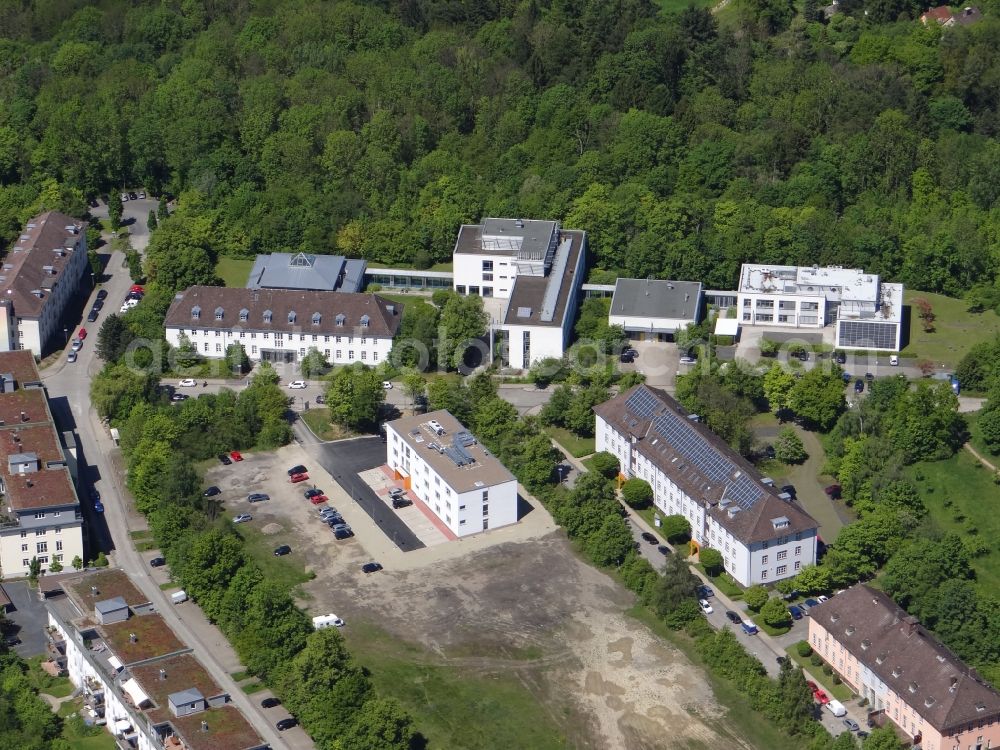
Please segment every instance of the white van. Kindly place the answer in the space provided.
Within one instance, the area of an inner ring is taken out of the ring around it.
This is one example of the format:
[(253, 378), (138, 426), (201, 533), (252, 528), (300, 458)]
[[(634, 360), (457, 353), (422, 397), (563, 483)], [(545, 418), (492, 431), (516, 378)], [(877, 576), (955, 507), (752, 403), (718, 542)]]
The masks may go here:
[(343, 627), (345, 624), (343, 620), (331, 612), (330, 614), (313, 617), (312, 619), (315, 631), (332, 627)]
[(187, 601), (188, 597), (185, 590), (179, 590), (171, 594), (171, 599), (172, 603), (177, 604)]
[(846, 709), (843, 704), (836, 700), (830, 700), (826, 705), (827, 709), (836, 717), (842, 717), (846, 715)]

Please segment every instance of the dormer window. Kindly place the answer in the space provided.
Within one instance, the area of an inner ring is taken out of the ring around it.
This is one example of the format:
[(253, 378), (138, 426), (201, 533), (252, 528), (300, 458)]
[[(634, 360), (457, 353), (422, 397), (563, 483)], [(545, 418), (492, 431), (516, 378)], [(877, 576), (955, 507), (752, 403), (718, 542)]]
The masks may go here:
[(894, 678), (898, 678), (902, 675), (903, 671), (903, 667), (897, 667), (892, 670), (892, 675)]
[(370, 323), (370, 317), (367, 315), (363, 315), (362, 317), (361, 315), (360, 323), (362, 327), (368, 327)]
[(867, 639), (863, 639), (861, 643), (861, 646), (863, 650), (867, 650), (869, 649), (871, 645), (871, 641)]
[(191, 314), (192, 318), (196, 320), (200, 320), (201, 310), (200, 306), (196, 305), (192, 307)]
[(916, 693), (918, 688), (918, 683), (914, 682), (911, 681), (908, 686), (908, 689), (910, 693)]
[(322, 317), (319, 312), (314, 312), (312, 316), (312, 325), (320, 325)]
[(269, 309), (263, 312), (263, 319), (264, 323), (271, 323), (273, 318), (273, 312)]
[(215, 309), (215, 320), (223, 320), (224, 316), (224, 309), (220, 306)]
[(346, 320), (346, 316), (342, 313), (337, 315), (335, 320), (338, 327), (344, 326)]
[(242, 308), (239, 313), (240, 321), (247, 322), (249, 317), (249, 310), (245, 308)]
[(853, 635), (855, 632), (855, 628), (853, 625), (849, 625), (846, 629), (846, 635), (849, 636)]
[(295, 312), (296, 311), (289, 311), (287, 316), (288, 322), (289, 324), (293, 324), (296, 322), (297, 316)]

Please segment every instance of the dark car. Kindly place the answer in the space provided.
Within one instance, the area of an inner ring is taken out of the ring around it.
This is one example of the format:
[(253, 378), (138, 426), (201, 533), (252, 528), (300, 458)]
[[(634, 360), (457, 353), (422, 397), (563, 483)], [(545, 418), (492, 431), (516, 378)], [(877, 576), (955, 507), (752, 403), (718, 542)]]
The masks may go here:
[(741, 624), (742, 620), (741, 616), (737, 612), (730, 610), (726, 610), (726, 616), (729, 621), (735, 624)]
[(841, 377), (845, 383), (849, 383), (852, 379), (852, 375), (849, 373), (845, 371), (846, 372), (843, 372)]
[(627, 353), (622, 353), (620, 356), (620, 362), (625, 363), (634, 363), (634, 356)]
[(104, 300), (108, 295), (107, 289), (99, 289), (96, 295), (96, 300)]
[(806, 614), (808, 614), (808, 610), (819, 605), (819, 602), (813, 598), (808, 598), (803, 603), (807, 609), (805, 611)]
[(87, 322), (95, 322), (98, 318), (98, 312), (96, 309), (92, 309), (89, 313), (87, 317)]
[(368, 574), (384, 570), (380, 563), (374, 562), (370, 562), (363, 565), (361, 569), (364, 573)]
[(861, 730), (857, 732), (857, 737), (863, 740), (869, 737), (869, 732), (862, 730)]
[(353, 531), (348, 528), (343, 530), (343, 528), (335, 531), (334, 532), (335, 539), (341, 540), (349, 538), (353, 536)]
[(854, 386), (855, 392), (859, 394), (864, 391), (864, 381), (860, 379), (856, 379)]
[(268, 708), (275, 707), (281, 704), (280, 699), (274, 697), (270, 697), (262, 700), (260, 705), (264, 708)]
[(776, 451), (773, 445), (767, 445), (764, 449), (764, 456), (769, 459), (776, 459)]
[(103, 309), (105, 303), (103, 299), (99, 298), (94, 301), (92, 308), (93, 310), (100, 311)]
[(786, 664), (784, 663), (788, 661), (788, 658), (784, 656), (778, 656), (776, 659), (777, 664), (781, 665)]
[(629, 348), (625, 350), (624, 349), (623, 353), (635, 358), (639, 356), (639, 351), (633, 348)]
[(803, 616), (803, 611), (797, 606), (793, 605), (788, 607), (789, 614), (796, 620), (801, 620)]
[(641, 538), (648, 543), (653, 544), (657, 544), (657, 539), (652, 533), (648, 532), (644, 532), (641, 534)]
[(209, 486), (203, 493), (203, 497), (213, 497), (221, 494), (221, 490), (216, 486)]
[(792, 356), (801, 361), (805, 362), (809, 360), (809, 352), (805, 350), (799, 350), (792, 353)]
[(291, 475), (306, 473), (308, 469), (303, 465), (296, 465), (288, 470), (287, 473), (288, 476), (293, 476)]
[(218, 455), (218, 459), (222, 464), (227, 466), (232, 464), (232, 460), (228, 455), (223, 453)]
[(875, 375), (874, 374), (870, 372), (866, 372), (865, 377), (866, 381), (871, 381), (875, 379)]
[[(174, 393), (171, 397), (171, 402), (179, 402), (187, 400), (190, 397), (186, 394), (180, 393)], [(228, 465), (228, 461), (225, 463)]]
[(289, 545), (281, 545), (274, 550), (274, 556), (284, 556), (290, 554), (292, 550)]
[(394, 509), (398, 509), (410, 506), (412, 505), (412, 501), (407, 498), (403, 496), (396, 496), (392, 498), (392, 505)]
[(310, 499), (316, 496), (322, 495), (325, 493), (321, 489), (315, 488), (304, 491), (304, 496), (306, 499)]
[(714, 592), (709, 586), (705, 585), (700, 585), (697, 589), (697, 595), (701, 598), (707, 599), (714, 596)]
[(837, 351), (834, 356), (836, 363), (842, 365), (846, 363), (847, 360), (846, 353)]
[(784, 485), (780, 488), (780, 493), (786, 493), (792, 497), (797, 497), (795, 486), (788, 484)]
[(292, 728), (298, 725), (297, 719), (293, 717), (289, 717), (278, 721), (275, 725), (279, 731), (284, 731)]
[(166, 563), (165, 558), (161, 557), (155, 557), (150, 560), (150, 567), (163, 567)]
[(345, 527), (349, 528), (340, 514), (331, 514), (323, 517), (323, 521), (332, 528), (337, 527)]
[(129, 192), (128, 194), (129, 200), (138, 200), (138, 194), (135, 192)]
[(95, 512), (99, 513), (103, 513), (105, 509), (104, 508), (103, 504), (99, 501), (95, 501), (94, 506), (94, 508)]
[(656, 548), (662, 555), (666, 556), (672, 553), (669, 547), (665, 545), (660, 545)]
[(842, 489), (839, 484), (833, 484), (824, 488), (824, 492), (832, 499), (838, 499), (841, 497)]
[(248, 502), (252, 503), (268, 501), (270, 499), (268, 494), (262, 493), (250, 493), (247, 498)]

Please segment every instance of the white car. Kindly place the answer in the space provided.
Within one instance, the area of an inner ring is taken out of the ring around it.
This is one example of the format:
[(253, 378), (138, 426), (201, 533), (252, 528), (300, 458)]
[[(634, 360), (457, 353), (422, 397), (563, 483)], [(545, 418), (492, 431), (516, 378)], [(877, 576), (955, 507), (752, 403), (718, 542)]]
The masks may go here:
[(130, 199), (128, 193), (122, 193), (120, 194), (121, 200), (122, 202), (126, 202)]
[(289, 383), (288, 388), (293, 389), (306, 389), (307, 385), (306, 381), (300, 380), (296, 380)]
[(252, 520), (252, 515), (245, 513), (237, 515), (233, 519), (233, 523), (238, 524), (248, 522)]
[(714, 610), (707, 600), (703, 599), (699, 599), (699, 605), (703, 613), (707, 615), (713, 613)]
[(83, 342), (79, 339), (73, 339), (71, 346), (72, 351), (75, 352), (79, 351), (83, 347)]
[(383, 381), (383, 388), (386, 390), (390, 390), (393, 388), (393, 384), (389, 381)]
[(146, 199), (146, 196), (145, 192), (141, 191), (138, 194), (138, 199), (142, 200)]
[(72, 351), (68, 353), (67, 358), (67, 362), (72, 363), (76, 362), (77, 360), (77, 355), (76, 351)]
[(683, 356), (679, 358), (679, 363), (685, 365), (694, 365), (697, 361), (696, 359), (688, 356)]
[(828, 597), (824, 595), (818, 595), (817, 600), (821, 603), (828, 601)]
[(889, 362), (890, 366), (898, 366), (899, 364), (899, 359), (897, 355), (894, 354), (889, 356)]
[(195, 379), (190, 378), (186, 378), (179, 381), (179, 387), (196, 387), (197, 383)]

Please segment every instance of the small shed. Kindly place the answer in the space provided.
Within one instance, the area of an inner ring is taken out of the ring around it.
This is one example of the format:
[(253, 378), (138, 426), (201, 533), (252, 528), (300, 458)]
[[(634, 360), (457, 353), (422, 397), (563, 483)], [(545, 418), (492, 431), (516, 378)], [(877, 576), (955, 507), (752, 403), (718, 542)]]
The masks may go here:
[(122, 622), (128, 619), (129, 615), (128, 605), (123, 597), (120, 596), (95, 603), (95, 615), (99, 624), (108, 624)]
[(168, 696), (168, 701), (169, 707), (174, 716), (179, 717), (191, 715), (206, 710), (207, 706), (205, 698), (201, 692), (196, 688), (189, 688), (184, 690), (173, 693)]

